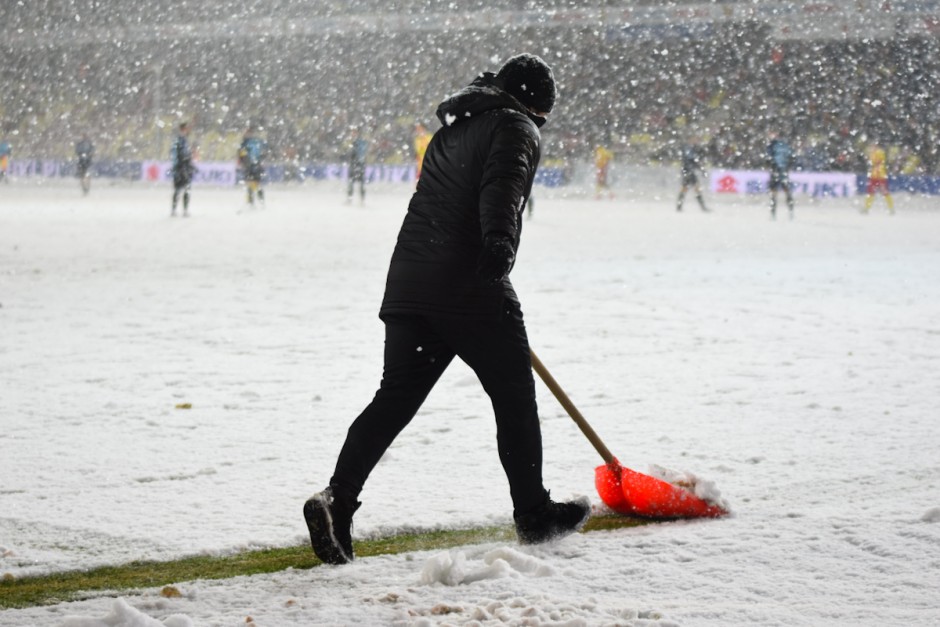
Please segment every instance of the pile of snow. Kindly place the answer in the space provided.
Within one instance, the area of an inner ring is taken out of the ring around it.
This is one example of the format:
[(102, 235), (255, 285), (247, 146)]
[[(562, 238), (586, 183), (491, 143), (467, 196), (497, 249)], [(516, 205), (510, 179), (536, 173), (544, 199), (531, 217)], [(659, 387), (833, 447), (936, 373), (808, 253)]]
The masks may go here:
[(730, 505), (721, 495), (715, 482), (699, 476), (688, 471), (678, 471), (654, 464), (650, 464), (648, 474), (653, 477), (689, 491), (710, 505), (720, 507), (727, 512), (731, 511)]
[(486, 579), (527, 576), (532, 577), (547, 577), (556, 574), (555, 568), (544, 561), (509, 547), (501, 547), (483, 554), (482, 563), (468, 560), (466, 551), (454, 550), (436, 555), (427, 561), (422, 571), (421, 580), (425, 585), (437, 583), (449, 586), (463, 585)]
[(60, 627), (195, 627), (195, 623), (187, 616), (176, 614), (171, 615), (161, 621), (151, 617), (128, 604), (124, 598), (119, 598), (114, 601), (110, 612), (105, 616), (100, 618), (80, 617), (76, 616), (68, 617), (61, 623)]

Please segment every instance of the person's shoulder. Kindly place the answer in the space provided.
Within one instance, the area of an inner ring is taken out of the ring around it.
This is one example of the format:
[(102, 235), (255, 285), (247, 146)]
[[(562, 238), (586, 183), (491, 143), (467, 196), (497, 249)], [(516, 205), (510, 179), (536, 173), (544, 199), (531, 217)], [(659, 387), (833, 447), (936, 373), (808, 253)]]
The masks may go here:
[(500, 108), (487, 112), (493, 117), (495, 128), (509, 128), (523, 131), (537, 139), (541, 136), (538, 127), (535, 123), (529, 116), (522, 112), (512, 108)]

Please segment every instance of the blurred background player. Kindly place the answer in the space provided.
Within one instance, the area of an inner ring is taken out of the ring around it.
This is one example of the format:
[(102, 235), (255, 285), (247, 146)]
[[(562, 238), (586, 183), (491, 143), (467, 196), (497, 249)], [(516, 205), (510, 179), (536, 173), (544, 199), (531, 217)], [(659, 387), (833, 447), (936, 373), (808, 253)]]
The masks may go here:
[(613, 198), (613, 193), (610, 189), (609, 184), (609, 168), (614, 156), (613, 152), (602, 145), (598, 145), (594, 151), (596, 180), (595, 183), (595, 197), (600, 200), (603, 194), (607, 194), (611, 198)]
[(867, 214), (871, 208), (874, 201), (875, 193), (879, 191), (884, 195), (890, 214), (894, 214), (894, 209), (893, 200), (889, 188), (886, 151), (876, 143), (870, 146), (868, 152), (869, 167), (867, 189), (867, 193), (863, 213)]
[(253, 207), (256, 195), (259, 202), (263, 207), (265, 201), (264, 196), (264, 191), (261, 186), (264, 175), (264, 160), (267, 154), (267, 143), (257, 135), (257, 131), (253, 126), (249, 126), (244, 135), (238, 151), (238, 166), (242, 171), (247, 190), (247, 203)]
[(424, 156), (432, 137), (432, 135), (423, 124), (418, 123), (415, 127), (414, 145), (416, 161), (416, 179), (420, 179), (423, 164)]
[(95, 150), (94, 145), (87, 134), (83, 134), (81, 138), (76, 144), (75, 149), (77, 160), (77, 174), (83, 194), (86, 195), (90, 192), (91, 172), (91, 166)]
[(681, 185), (676, 209), (681, 213), (685, 195), (690, 187), (694, 189), (697, 200), (703, 212), (709, 211), (705, 205), (697, 174), (703, 171), (703, 155), (697, 140), (693, 138), (682, 147), (681, 158)]
[(790, 145), (775, 132), (771, 132), (770, 137), (770, 142), (767, 149), (767, 156), (770, 167), (770, 176), (769, 187), (771, 198), (771, 218), (776, 219), (777, 192), (780, 188), (784, 190), (791, 220), (794, 216), (794, 205), (789, 176), (789, 172), (793, 159), (793, 151)]
[(6, 140), (0, 140), (0, 181), (9, 183), (7, 176), (8, 170), (12, 153), (12, 145)]
[(190, 128), (186, 121), (179, 124), (179, 132), (170, 149), (171, 164), (171, 173), (173, 178), (174, 190), (172, 199), (171, 216), (175, 216), (179, 199), (182, 195), (183, 217), (189, 217), (188, 209), (190, 197), (190, 188), (195, 169), (193, 161), (193, 152), (188, 139)]
[(366, 191), (365, 190), (366, 159), (368, 150), (368, 142), (362, 138), (361, 131), (357, 129), (354, 132), (353, 139), (348, 156), (348, 179), (347, 202), (351, 202), (353, 196), (355, 183), (358, 182), (360, 187), (360, 202), (364, 204)]

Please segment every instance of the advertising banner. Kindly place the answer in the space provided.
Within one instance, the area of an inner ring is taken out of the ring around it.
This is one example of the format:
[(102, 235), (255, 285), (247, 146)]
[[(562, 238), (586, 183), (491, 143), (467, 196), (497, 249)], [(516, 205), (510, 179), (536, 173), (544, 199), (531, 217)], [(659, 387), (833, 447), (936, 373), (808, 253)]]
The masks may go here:
[(55, 177), (64, 176), (63, 169), (63, 163), (57, 160), (47, 159), (43, 160), (33, 159), (11, 159), (9, 163), (8, 174), (13, 177), (22, 178), (34, 176), (47, 177)]
[[(411, 182), (415, 180), (415, 166), (411, 165), (387, 165), (380, 164), (366, 166), (366, 181), (370, 183), (375, 182)], [(344, 178), (348, 174), (344, 171)]]
[[(118, 178), (131, 181), (141, 180), (146, 182), (171, 184), (171, 162), (164, 160), (128, 161), (100, 160), (92, 165), (92, 176), (103, 178)], [(29, 178), (33, 177), (62, 178), (76, 175), (76, 162), (69, 160), (21, 158), (10, 160), (8, 175), (14, 178)], [(242, 176), (234, 162), (209, 162), (197, 161), (193, 184), (227, 186), (242, 182)], [(366, 183), (391, 183), (414, 184), (416, 173), (414, 163), (404, 164), (367, 164), (365, 175)], [(348, 176), (348, 165), (342, 163), (295, 165), (294, 179), (345, 181)], [(536, 183), (549, 187), (556, 187), (566, 184), (563, 168), (543, 167), (537, 171)], [(265, 183), (277, 183), (288, 179), (287, 165), (273, 162), (266, 168)]]
[[(829, 197), (851, 197), (856, 195), (857, 189), (856, 175), (852, 173), (832, 172), (814, 172), (790, 171), (789, 176), (793, 193), (820, 198)], [(757, 170), (712, 170), (710, 177), (710, 188), (713, 193), (722, 194), (769, 194), (769, 172)]]
[[(195, 162), (196, 171), (193, 178), (193, 185), (209, 184), (223, 186), (236, 184), (236, 165), (234, 161), (229, 162)], [(149, 182), (172, 182), (171, 167), (171, 161), (142, 161), (141, 166), (141, 180)]]

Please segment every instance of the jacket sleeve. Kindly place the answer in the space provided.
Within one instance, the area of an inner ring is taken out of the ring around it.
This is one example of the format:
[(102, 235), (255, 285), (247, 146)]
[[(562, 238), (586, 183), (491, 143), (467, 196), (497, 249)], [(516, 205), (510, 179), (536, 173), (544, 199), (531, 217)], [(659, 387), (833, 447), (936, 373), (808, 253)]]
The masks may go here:
[(492, 233), (506, 233), (514, 242), (518, 242), (518, 217), (526, 198), (530, 192), (540, 158), (540, 138), (538, 130), (532, 122), (525, 118), (513, 115), (500, 123), (494, 131), (493, 139), (484, 165), (480, 188), (479, 206), (482, 238)]

